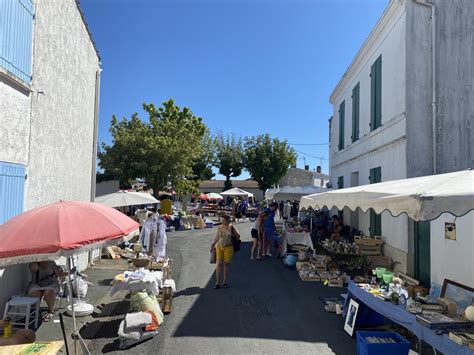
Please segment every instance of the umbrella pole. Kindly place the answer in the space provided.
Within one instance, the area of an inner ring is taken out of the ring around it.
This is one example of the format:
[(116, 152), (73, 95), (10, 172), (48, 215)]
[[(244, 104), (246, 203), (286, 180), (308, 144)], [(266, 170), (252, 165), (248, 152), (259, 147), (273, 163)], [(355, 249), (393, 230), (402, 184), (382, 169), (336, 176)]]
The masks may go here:
[(88, 349), (83, 339), (77, 330), (76, 320), (74, 306), (74, 299), (72, 289), (73, 291), (72, 286), (71, 271), (72, 267), (71, 265), (73, 264), (72, 257), (69, 257), (67, 261), (68, 281), (69, 293), (71, 297), (71, 307), (73, 322), (73, 329), (72, 337), (74, 341), (74, 353), (77, 354), (77, 340), (79, 340), (84, 355), (89, 355), (91, 354)]

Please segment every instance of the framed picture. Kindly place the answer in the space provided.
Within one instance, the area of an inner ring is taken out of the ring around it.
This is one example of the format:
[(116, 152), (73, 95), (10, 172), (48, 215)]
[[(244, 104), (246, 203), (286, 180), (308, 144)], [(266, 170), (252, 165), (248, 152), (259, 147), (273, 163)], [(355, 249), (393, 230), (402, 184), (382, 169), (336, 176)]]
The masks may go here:
[(456, 240), (456, 225), (455, 223), (451, 223), (445, 222), (445, 239), (452, 240)]
[(344, 329), (352, 338), (354, 330), (359, 306), (359, 305), (355, 300), (351, 299), (348, 308), (344, 325)]
[(448, 298), (455, 302), (457, 306), (457, 313), (460, 314), (464, 313), (465, 308), (472, 304), (474, 297), (474, 288), (464, 285), (448, 279), (445, 279), (443, 285), (440, 296), (442, 297)]

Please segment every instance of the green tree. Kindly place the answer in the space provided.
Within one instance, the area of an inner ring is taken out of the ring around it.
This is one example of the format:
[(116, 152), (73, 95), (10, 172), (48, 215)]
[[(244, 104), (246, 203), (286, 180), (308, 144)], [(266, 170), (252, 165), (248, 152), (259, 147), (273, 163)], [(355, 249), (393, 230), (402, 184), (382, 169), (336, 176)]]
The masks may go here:
[(197, 181), (208, 180), (212, 179), (215, 175), (212, 169), (215, 159), (216, 151), (213, 139), (207, 130), (202, 139), (201, 144), (202, 148), (202, 152), (200, 156), (195, 161), (192, 167), (194, 178)]
[(215, 166), (219, 169), (219, 173), (225, 176), (226, 180), (224, 186), (224, 190), (230, 189), (232, 186), (231, 178), (240, 176), (243, 169), (243, 148), (242, 139), (234, 134), (224, 136), (221, 132), (214, 138), (216, 154)]
[(296, 162), (297, 155), (293, 148), (290, 148), (286, 140), (282, 141), (276, 138), (272, 138), (267, 134), (254, 137), (246, 137), (244, 147), (244, 166), (251, 176), (258, 184), (260, 189), (264, 191), (269, 188), (277, 184), (286, 175), (288, 168)]
[(208, 130), (202, 119), (193, 115), (189, 108), (180, 109), (171, 99), (163, 103), (163, 107), (158, 108), (152, 103), (142, 105), (149, 116), (149, 122), (143, 122), (136, 113), (129, 120), (124, 118), (120, 121), (113, 115), (110, 131), (113, 140), (111, 145), (102, 144), (103, 152), (99, 155), (100, 165), (104, 171), (126, 181), (133, 181), (138, 178), (142, 178), (156, 193), (161, 190), (174, 189), (177, 193), (196, 192), (198, 183), (192, 169), (193, 165), (203, 154), (203, 137), (207, 134)]

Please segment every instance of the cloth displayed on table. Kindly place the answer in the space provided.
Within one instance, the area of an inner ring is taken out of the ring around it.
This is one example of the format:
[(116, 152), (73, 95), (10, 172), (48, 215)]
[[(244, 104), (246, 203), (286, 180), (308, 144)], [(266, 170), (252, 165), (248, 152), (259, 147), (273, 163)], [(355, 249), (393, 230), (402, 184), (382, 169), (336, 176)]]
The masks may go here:
[(116, 291), (121, 290), (128, 290), (133, 292), (146, 290), (154, 294), (159, 294), (159, 290), (162, 286), (163, 278), (163, 271), (151, 271), (144, 269), (140, 269), (132, 273), (128, 271), (125, 272), (116, 276), (112, 282), (113, 287), (111, 292), (112, 296)]
[(285, 231), (285, 233), (283, 233), (283, 239), (284, 237), (282, 248), (282, 254), (285, 255), (287, 251), (287, 244), (292, 245), (298, 244), (303, 245), (305, 245), (313, 250), (314, 250), (314, 247), (310, 234), (306, 232), (299, 233), (295, 232), (291, 232)]
[(166, 227), (164, 220), (160, 219), (158, 223), (158, 232), (155, 238), (154, 237), (153, 250), (153, 256), (158, 259), (160, 258), (164, 258), (166, 255), (166, 246), (167, 242)]
[(158, 302), (155, 296), (151, 295), (146, 292), (138, 292), (132, 295), (131, 302), (131, 310), (139, 312), (144, 312), (149, 311), (153, 313), (159, 325), (163, 324), (164, 317)]

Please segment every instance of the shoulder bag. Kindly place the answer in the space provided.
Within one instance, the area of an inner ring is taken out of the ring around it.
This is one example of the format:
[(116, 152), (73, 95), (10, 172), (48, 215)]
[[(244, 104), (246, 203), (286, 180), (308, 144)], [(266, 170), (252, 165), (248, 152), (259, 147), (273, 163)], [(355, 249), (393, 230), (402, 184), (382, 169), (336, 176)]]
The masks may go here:
[(232, 243), (234, 250), (234, 252), (236, 252), (240, 251), (241, 245), (241, 240), (236, 237), (235, 232), (234, 233), (235, 228), (236, 227), (232, 226)]

